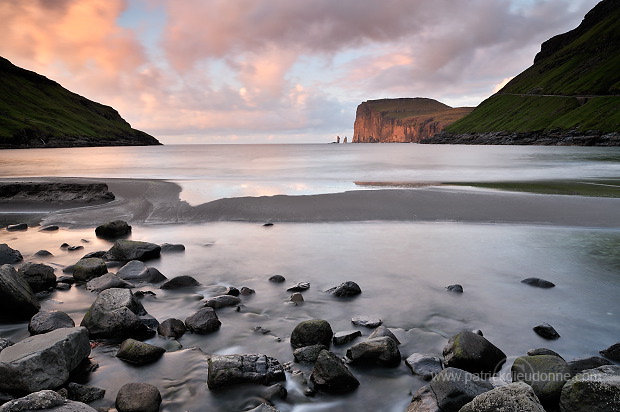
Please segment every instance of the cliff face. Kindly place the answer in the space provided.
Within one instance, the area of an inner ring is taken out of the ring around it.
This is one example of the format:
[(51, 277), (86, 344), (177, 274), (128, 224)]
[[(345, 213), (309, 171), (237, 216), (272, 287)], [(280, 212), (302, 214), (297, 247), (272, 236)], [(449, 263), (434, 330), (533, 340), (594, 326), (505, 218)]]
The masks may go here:
[(442, 130), (448, 125), (470, 112), (473, 108), (453, 108), (435, 100), (423, 98), (405, 98), (401, 99), (390, 99), (372, 100), (364, 102), (358, 106), (354, 126), (353, 142), (357, 143), (394, 142), (402, 143), (409, 142), (416, 142), (434, 135)]
[(154, 137), (133, 128), (125, 121), (115, 109), (87, 99), (64, 88), (57, 83), (34, 72), (20, 68), (0, 56), (0, 148), (65, 147), (90, 146), (155, 145), (161, 144)]

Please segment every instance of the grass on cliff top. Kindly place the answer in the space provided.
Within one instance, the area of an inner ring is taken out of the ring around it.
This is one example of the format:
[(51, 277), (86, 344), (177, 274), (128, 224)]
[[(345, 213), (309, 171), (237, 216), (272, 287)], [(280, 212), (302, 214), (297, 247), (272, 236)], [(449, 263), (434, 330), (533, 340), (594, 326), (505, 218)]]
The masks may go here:
[(366, 102), (371, 107), (373, 111), (379, 112), (385, 117), (399, 119), (437, 112), (440, 112), (452, 109), (450, 106), (429, 98), (404, 98), (400, 99), (392, 99), (370, 100)]
[(455, 186), (465, 186), (498, 190), (518, 192), (524, 192), (540, 194), (565, 195), (571, 195), (597, 197), (620, 198), (620, 178), (615, 179), (583, 180), (578, 181), (560, 180), (536, 181), (515, 181), (493, 182), (452, 182), (443, 184)]
[(519, 132), (550, 131), (560, 129), (568, 130), (573, 129), (581, 131), (596, 130), (602, 132), (620, 132), (620, 97), (598, 97), (590, 98), (584, 103), (573, 97), (553, 97), (501, 95), (497, 94), (491, 97), (483, 102), (469, 115), (447, 127), (445, 132), (458, 133), (482, 133), (506, 131), (511, 132)]

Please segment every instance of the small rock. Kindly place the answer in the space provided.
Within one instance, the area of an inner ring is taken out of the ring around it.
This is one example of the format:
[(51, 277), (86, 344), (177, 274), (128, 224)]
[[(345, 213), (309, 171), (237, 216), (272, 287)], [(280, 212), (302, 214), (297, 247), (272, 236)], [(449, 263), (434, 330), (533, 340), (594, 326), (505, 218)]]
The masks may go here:
[(116, 357), (122, 360), (132, 363), (140, 365), (151, 363), (159, 359), (166, 351), (166, 350), (160, 347), (132, 339), (127, 339), (122, 342), (118, 351)]
[(73, 245), (75, 246), (70, 246), (66, 249), (69, 251), (75, 251), (84, 249), (84, 246), (80, 245)]
[(264, 223), (263, 226), (265, 227), (269, 227), (274, 226), (274, 223), (268, 222), (266, 223)]
[(483, 330), (477, 329), (473, 330), (472, 331), (472, 332), (480, 336), (484, 336), (483, 332), (481, 331)]
[(306, 282), (300, 282), (295, 285), (286, 289), (287, 291), (300, 292), (309, 289), (310, 285), (310, 283)]
[(198, 334), (206, 334), (214, 332), (220, 328), (221, 324), (213, 308), (208, 307), (204, 307), (192, 315), (185, 319), (185, 324), (187, 329)]
[(528, 278), (523, 280), (520, 282), (531, 286), (542, 288), (551, 288), (555, 287), (555, 284), (549, 281), (543, 279), (537, 278)]
[(55, 231), (59, 230), (59, 226), (55, 225), (48, 225), (46, 226), (42, 227), (41, 226), (40, 231)]
[(50, 252), (46, 250), (39, 250), (34, 255), (39, 257), (43, 257), (52, 256), (54, 255)]
[(282, 283), (286, 281), (285, 277), (281, 275), (274, 275), (267, 279), (271, 282), (278, 283)]
[(463, 289), (462, 285), (458, 284), (453, 284), (455, 285), (450, 285), (446, 287), (447, 290), (451, 292), (459, 293), (463, 293)]
[(440, 358), (435, 356), (421, 353), (415, 353), (407, 358), (405, 362), (413, 374), (421, 376), (424, 380), (430, 380), (442, 370), (443, 368), (442, 362)]
[(560, 336), (559, 334), (552, 326), (547, 323), (543, 323), (534, 327), (533, 329), (537, 334), (545, 339), (550, 340), (555, 340), (561, 337)]
[(290, 340), (291, 344), (294, 348), (297, 348), (319, 344), (329, 347), (333, 334), (332, 328), (326, 320), (314, 319), (301, 322), (296, 326), (292, 332)]
[(310, 380), (316, 389), (329, 393), (345, 393), (353, 391), (359, 386), (359, 382), (342, 361), (334, 354), (326, 350), (320, 352), (310, 376)]
[(238, 288), (231, 286), (229, 287), (227, 287), (223, 294), (225, 295), (238, 296), (240, 295), (240, 292)]
[(67, 249), (70, 245), (67, 243), (65, 242), (61, 244), (60, 247), (62, 249)]
[(31, 335), (35, 335), (47, 333), (60, 328), (72, 328), (76, 326), (72, 318), (64, 312), (56, 310), (41, 310), (30, 319), (28, 326), (28, 330)]
[(173, 244), (165, 243), (161, 245), (161, 252), (184, 252), (186, 247), (182, 244)]
[(118, 237), (125, 236), (131, 233), (131, 226), (127, 224), (127, 222), (120, 220), (116, 220), (101, 225), (96, 227), (95, 232), (96, 236), (100, 237), (109, 238), (114, 238)]
[(612, 345), (608, 348), (600, 351), (599, 353), (609, 359), (620, 362), (620, 342), (619, 342)]
[(327, 346), (320, 344), (302, 347), (295, 349), (293, 352), (294, 359), (296, 362), (310, 364), (315, 363), (321, 351), (328, 349)]
[(347, 350), (346, 355), (348, 359), (355, 363), (367, 364), (371, 364), (388, 367), (397, 367), (401, 361), (401, 355), (397, 345), (390, 337), (379, 337), (361, 342), (354, 345)]
[(148, 275), (148, 282), (155, 283), (157, 283), (162, 282), (167, 280), (167, 277), (160, 272), (157, 268), (151, 267), (147, 267)]
[(127, 383), (120, 388), (116, 398), (115, 405), (118, 412), (158, 412), (163, 399), (158, 389), (153, 385), (146, 383)]
[(370, 328), (375, 328), (381, 325), (383, 322), (380, 318), (376, 317), (368, 316), (354, 316), (351, 321), (354, 325), (359, 326), (364, 326)]
[(199, 286), (200, 284), (196, 279), (191, 276), (185, 275), (181, 275), (183, 276), (178, 276), (171, 279), (163, 283), (160, 287), (162, 289), (178, 289), (182, 288)]
[(240, 294), (243, 296), (248, 296), (256, 293), (255, 290), (247, 287), (242, 287), (240, 290)]
[(362, 335), (361, 331), (357, 330), (352, 330), (350, 331), (344, 331), (338, 332), (333, 335), (333, 344), (336, 345), (342, 345), (352, 341), (358, 337), (361, 337)]
[(401, 343), (391, 331), (391, 330), (386, 327), (382, 325), (380, 325), (370, 334), (369, 339), (386, 336), (392, 338), (395, 342), (395, 343), (400, 345), (400, 343)]
[(289, 301), (290, 301), (297, 304), (300, 303), (304, 302), (304, 299), (302, 294), (298, 292), (296, 292), (290, 296)]
[(241, 301), (240, 297), (228, 295), (221, 295), (219, 296), (211, 297), (206, 300), (205, 305), (206, 307), (210, 307), (216, 309), (232, 306), (238, 305)]
[(56, 285), (56, 290), (67, 290), (71, 289), (71, 284), (62, 282), (58, 282)]
[(25, 223), (20, 223), (18, 224), (8, 225), (6, 228), (7, 231), (21, 231), (26, 230), (28, 229), (28, 225)]
[(347, 297), (354, 296), (358, 295), (362, 293), (361, 289), (358, 284), (352, 281), (347, 281), (343, 283), (326, 291), (326, 292), (338, 297)]
[(171, 337), (177, 339), (181, 337), (185, 333), (187, 329), (184, 322), (178, 319), (170, 318), (165, 320), (158, 326), (157, 330), (160, 335), (167, 337)]

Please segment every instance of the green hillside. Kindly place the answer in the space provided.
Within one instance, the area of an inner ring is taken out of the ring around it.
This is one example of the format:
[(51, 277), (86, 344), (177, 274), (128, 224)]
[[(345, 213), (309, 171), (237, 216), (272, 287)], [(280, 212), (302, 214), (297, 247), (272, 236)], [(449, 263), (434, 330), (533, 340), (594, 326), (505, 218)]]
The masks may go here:
[(497, 93), (483, 102), (469, 115), (447, 127), (442, 135), (427, 143), (450, 143), (457, 139), (459, 143), (499, 143), (493, 141), (493, 133), (513, 134), (510, 139), (503, 139), (501, 143), (517, 143), (521, 139), (528, 143), (561, 144), (562, 135), (585, 136), (589, 138), (572, 140), (586, 144), (620, 144), (612, 142), (620, 138), (606, 135), (620, 133), (620, 0), (603, 0), (586, 15), (580, 26), (571, 31), (554, 37), (543, 44), (532, 66), (517, 76)]
[(31, 71), (22, 69), (14, 65), (8, 60), (0, 57), (0, 148), (53, 147), (132, 145), (155, 145), (160, 144), (155, 138), (143, 132), (133, 129), (113, 108), (94, 102), (63, 88), (57, 83)]

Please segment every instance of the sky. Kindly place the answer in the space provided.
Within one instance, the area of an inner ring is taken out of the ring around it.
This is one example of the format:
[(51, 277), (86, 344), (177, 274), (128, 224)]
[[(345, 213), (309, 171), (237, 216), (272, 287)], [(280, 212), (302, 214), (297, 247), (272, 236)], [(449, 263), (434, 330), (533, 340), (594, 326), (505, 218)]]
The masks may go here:
[(19, 66), (47, 76), (68, 89), (90, 99), (114, 107), (132, 126), (155, 136), (164, 144), (205, 143), (306, 143), (334, 141), (336, 135), (352, 137), (356, 106), (364, 101), (379, 98), (430, 97), (452, 106), (475, 106), (531, 64), (543, 41), (576, 27), (598, 0), (0, 0), (0, 20), (3, 26), (0, 41), (0, 55)]

